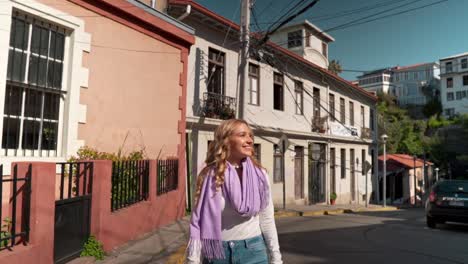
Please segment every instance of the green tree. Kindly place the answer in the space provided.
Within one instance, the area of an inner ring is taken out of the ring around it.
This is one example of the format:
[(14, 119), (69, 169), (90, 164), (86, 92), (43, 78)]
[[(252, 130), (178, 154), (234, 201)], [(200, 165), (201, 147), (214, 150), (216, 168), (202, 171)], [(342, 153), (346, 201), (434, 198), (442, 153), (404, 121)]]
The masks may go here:
[(342, 72), (342, 67), (339, 61), (340, 60), (331, 60), (329, 63), (328, 70), (332, 72), (333, 74), (337, 75)]

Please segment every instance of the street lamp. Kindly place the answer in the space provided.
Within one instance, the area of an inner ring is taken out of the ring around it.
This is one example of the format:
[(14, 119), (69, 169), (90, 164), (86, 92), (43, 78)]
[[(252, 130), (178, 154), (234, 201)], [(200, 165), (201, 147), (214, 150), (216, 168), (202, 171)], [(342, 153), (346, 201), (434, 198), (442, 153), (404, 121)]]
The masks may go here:
[(438, 182), (438, 176), (439, 168), (437, 167), (435, 168), (436, 176), (436, 182)]
[(383, 142), (383, 207), (386, 207), (386, 142), (388, 138), (389, 137), (385, 134), (384, 133), (381, 137), (381, 138)]

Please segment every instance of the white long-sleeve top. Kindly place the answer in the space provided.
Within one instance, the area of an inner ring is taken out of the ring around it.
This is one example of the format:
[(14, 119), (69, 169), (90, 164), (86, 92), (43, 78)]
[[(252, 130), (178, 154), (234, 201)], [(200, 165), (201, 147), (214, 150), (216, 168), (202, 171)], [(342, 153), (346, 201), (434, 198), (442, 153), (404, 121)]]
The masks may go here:
[[(222, 232), (221, 237), (223, 241), (239, 240), (243, 240), (255, 237), (263, 234), (269, 254), (269, 263), (276, 264), (282, 264), (282, 257), (279, 248), (278, 238), (274, 216), (274, 209), (270, 187), (268, 187), (270, 190), (270, 199), (267, 207), (260, 211), (258, 215), (251, 217), (242, 217), (231, 205), (228, 199), (221, 198), (222, 212)], [(197, 264), (202, 262), (201, 249), (201, 245), (196, 245), (195, 248), (199, 249), (194, 251), (192, 255), (187, 256), (187, 263), (192, 264)], [(266, 175), (268, 185), (268, 175)]]

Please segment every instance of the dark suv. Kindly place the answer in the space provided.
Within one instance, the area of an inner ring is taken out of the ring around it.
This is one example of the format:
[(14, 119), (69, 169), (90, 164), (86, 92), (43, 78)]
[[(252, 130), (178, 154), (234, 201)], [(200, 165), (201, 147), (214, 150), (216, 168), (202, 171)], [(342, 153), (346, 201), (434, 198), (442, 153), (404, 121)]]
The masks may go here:
[(427, 225), (430, 228), (435, 228), (437, 223), (444, 223), (447, 221), (468, 223), (468, 181), (462, 180), (444, 180), (437, 183), (433, 186), (428, 199), (427, 199), (425, 208)]

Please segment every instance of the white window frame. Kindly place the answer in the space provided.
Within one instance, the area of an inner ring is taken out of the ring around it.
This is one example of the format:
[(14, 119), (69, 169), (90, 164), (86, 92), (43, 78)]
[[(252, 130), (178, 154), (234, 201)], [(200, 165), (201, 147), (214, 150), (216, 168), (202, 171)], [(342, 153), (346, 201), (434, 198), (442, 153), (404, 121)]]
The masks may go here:
[[(253, 75), (249, 70), (249, 104), (257, 106), (260, 106), (260, 66), (256, 64), (252, 63), (248, 64), (258, 68), (258, 75)], [(256, 85), (255, 89), (253, 89), (254, 86), (254, 82)]]
[[(62, 80), (63, 85), (62, 89), (67, 91), (65, 102), (61, 104), (59, 127), (59, 132), (57, 140), (57, 157), (50, 157), (37, 155), (31, 156), (18, 150), (15, 156), (10, 151), (0, 150), (1, 163), (4, 165), (5, 173), (9, 173), (9, 163), (21, 161), (62, 161), (71, 155), (76, 153), (79, 148), (84, 145), (84, 141), (78, 139), (78, 123), (86, 123), (86, 106), (79, 103), (80, 88), (88, 88), (89, 72), (87, 68), (82, 67), (82, 63), (83, 52), (91, 52), (91, 35), (83, 30), (85, 25), (83, 20), (49, 6), (33, 0), (21, 2), (12, 0), (0, 5), (0, 11), (3, 15), (0, 18), (0, 28), (7, 29), (0, 31), (0, 57), (8, 58), (11, 25), (14, 10), (40, 20), (46, 21), (50, 23), (66, 29), (70, 33), (65, 37), (64, 54), (64, 60)], [(0, 118), (0, 130), (3, 134), (3, 122), (6, 86), (6, 78), (0, 78)], [(7, 60), (5, 59), (0, 64), (0, 76), (7, 76)], [(2, 137), (0, 133), (0, 142)], [(73, 58), (73, 62), (69, 59)]]

